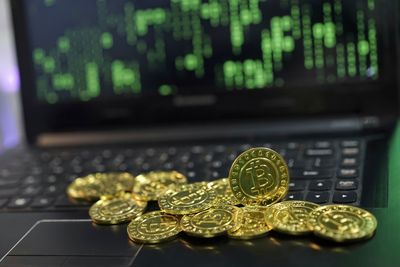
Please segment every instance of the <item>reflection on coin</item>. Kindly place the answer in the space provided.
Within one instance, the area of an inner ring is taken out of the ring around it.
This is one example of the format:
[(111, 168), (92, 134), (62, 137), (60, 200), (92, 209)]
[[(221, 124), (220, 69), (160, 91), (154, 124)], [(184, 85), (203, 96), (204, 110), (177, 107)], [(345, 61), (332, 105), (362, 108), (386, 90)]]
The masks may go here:
[(320, 206), (312, 202), (300, 201), (285, 201), (280, 203), (275, 204), (269, 207), (267, 213), (268, 222), (273, 228), (276, 231), (293, 235), (300, 235), (310, 233), (311, 231), (307, 224), (307, 221), (311, 212)]
[(208, 187), (212, 189), (216, 192), (217, 196), (216, 205), (236, 205), (240, 204), (240, 203), (236, 197), (234, 196), (229, 184), (229, 179), (225, 178), (217, 180), (208, 183)]
[(242, 213), (241, 209), (233, 206), (220, 206), (204, 211), (200, 212), (196, 214), (186, 215), (181, 219), (181, 227), (183, 231), (190, 235), (202, 237), (209, 238), (224, 234), (224, 233), (238, 225), (238, 219), (239, 213)]
[(285, 196), (288, 190), (289, 178), (288, 168), (283, 158), (276, 152), (268, 148), (253, 148), (246, 151), (237, 157), (233, 163), (229, 173), (229, 179), (231, 188), (234, 195), (243, 205), (261, 205), (266, 206), (277, 202)]
[(128, 235), (131, 240), (136, 242), (147, 243), (159, 243), (165, 241), (170, 240), (177, 236), (181, 230), (180, 225), (179, 219), (177, 217), (158, 211), (153, 211), (140, 216), (134, 220), (129, 224), (127, 229)]
[(152, 172), (141, 174), (136, 177), (132, 192), (133, 198), (144, 201), (156, 201), (162, 194), (173, 186), (187, 183), (187, 178), (182, 174), (176, 171), (152, 171)]
[(367, 211), (357, 207), (342, 205), (326, 205), (328, 206), (323, 206), (316, 209), (311, 213), (308, 222), (309, 226), (317, 236), (338, 242), (353, 241), (364, 239), (372, 237), (377, 226), (377, 220), (372, 214)]
[(266, 217), (266, 213), (268, 208), (264, 207), (254, 206), (247, 206), (242, 208), (243, 212), (243, 216), (242, 221), (239, 228), (235, 231), (228, 231), (228, 237), (236, 239), (251, 239), (261, 237), (267, 234), (272, 228), (268, 225)]
[(161, 210), (167, 213), (179, 215), (192, 214), (209, 208), (215, 203), (216, 199), (216, 195), (215, 191), (208, 188), (202, 184), (198, 183), (199, 184), (190, 184), (178, 186), (174, 190), (169, 190), (162, 195), (159, 199), (158, 203)]
[(147, 205), (146, 202), (142, 202), (134, 200), (130, 198), (130, 194), (126, 194), (128, 195), (123, 197), (122, 196), (111, 199), (102, 199), (93, 204), (89, 211), (89, 215), (93, 221), (98, 224), (118, 224), (127, 222), (135, 218), (143, 213)]
[(134, 176), (128, 173), (122, 172), (124, 173), (99, 173), (91, 174), (81, 178), (78, 178), (69, 185), (67, 189), (67, 194), (71, 197), (77, 199), (84, 199), (92, 201), (100, 199), (100, 197), (105, 196), (111, 197), (115, 195), (120, 192), (126, 192), (131, 191), (133, 186), (134, 180)]

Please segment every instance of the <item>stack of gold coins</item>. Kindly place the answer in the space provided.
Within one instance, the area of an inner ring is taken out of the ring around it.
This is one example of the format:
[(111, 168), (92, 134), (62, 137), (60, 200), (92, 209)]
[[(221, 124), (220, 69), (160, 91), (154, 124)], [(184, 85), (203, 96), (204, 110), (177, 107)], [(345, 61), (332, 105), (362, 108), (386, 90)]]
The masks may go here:
[[(313, 234), (318, 237), (337, 242), (358, 241), (372, 237), (377, 227), (377, 221), (372, 214), (360, 208), (343, 205), (331, 205), (321, 206), (307, 201), (283, 201), (288, 191), (289, 179), (289, 171), (284, 159), (276, 152), (268, 148), (252, 148), (239, 155), (232, 164), (228, 177), (209, 182), (189, 183), (184, 175), (176, 171), (154, 171), (133, 176), (127, 173), (95, 174), (76, 179), (68, 188), (67, 192), (70, 197), (76, 199), (97, 200), (89, 210), (89, 215), (96, 224), (118, 224), (130, 222), (127, 228), (129, 238), (134, 242), (154, 244), (170, 240), (176, 237), (182, 232), (193, 237), (210, 238), (223, 235), (235, 239), (248, 239), (264, 237), (271, 231), (293, 236)], [(144, 213), (148, 202), (157, 203), (160, 210)]]

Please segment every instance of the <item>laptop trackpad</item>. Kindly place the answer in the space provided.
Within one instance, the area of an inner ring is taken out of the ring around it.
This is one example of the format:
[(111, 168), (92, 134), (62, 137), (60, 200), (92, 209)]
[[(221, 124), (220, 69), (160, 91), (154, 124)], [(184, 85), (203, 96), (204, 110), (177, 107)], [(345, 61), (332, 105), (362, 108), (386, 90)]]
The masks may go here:
[(129, 241), (126, 231), (126, 225), (114, 226), (101, 226), (95, 225), (87, 220), (66, 220), (50, 221), (40, 221), (17, 245), (4, 260), (2, 263), (11, 266), (130, 266), (136, 256), (140, 250), (140, 246)]

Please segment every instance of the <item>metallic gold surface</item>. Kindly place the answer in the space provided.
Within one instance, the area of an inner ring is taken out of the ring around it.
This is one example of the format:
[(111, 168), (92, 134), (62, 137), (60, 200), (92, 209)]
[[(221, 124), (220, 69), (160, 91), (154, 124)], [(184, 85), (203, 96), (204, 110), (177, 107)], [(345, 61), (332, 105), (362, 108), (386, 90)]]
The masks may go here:
[(314, 203), (303, 201), (284, 201), (273, 205), (268, 208), (267, 215), (268, 223), (272, 226), (275, 231), (292, 235), (300, 235), (307, 234), (312, 232), (307, 223), (309, 217), (311, 212), (320, 206)]
[(185, 215), (181, 220), (181, 227), (184, 232), (190, 235), (200, 237), (209, 238), (224, 234), (229, 230), (235, 228), (238, 224), (238, 220), (239, 214), (243, 212), (241, 209), (234, 206), (220, 206), (203, 211), (196, 214)]
[(248, 206), (241, 208), (243, 212), (243, 217), (240, 226), (237, 230), (233, 231), (228, 231), (228, 237), (236, 239), (251, 239), (261, 237), (267, 234), (272, 228), (268, 225), (266, 215), (267, 209), (266, 207), (252, 206)]
[(225, 178), (217, 180), (208, 183), (208, 187), (212, 189), (216, 192), (217, 196), (216, 206), (217, 205), (239, 205), (240, 203), (238, 199), (234, 196), (229, 184), (229, 179)]
[(179, 218), (159, 211), (153, 211), (140, 216), (132, 221), (128, 226), (127, 230), (129, 238), (133, 241), (143, 243), (158, 243), (170, 240), (174, 238), (178, 235), (181, 230)]
[(328, 206), (323, 206), (316, 209), (311, 213), (307, 223), (315, 235), (327, 239), (337, 242), (355, 241), (369, 238), (373, 236), (377, 226), (377, 221), (374, 215), (363, 209), (351, 206), (343, 205), (326, 205)]
[(289, 171), (284, 159), (276, 152), (268, 148), (253, 148), (244, 152), (235, 159), (229, 172), (229, 179), (231, 188), (234, 195), (243, 205), (261, 205), (266, 206), (277, 202), (283, 199), (288, 190), (289, 178)]
[(111, 199), (102, 199), (93, 204), (89, 210), (89, 214), (94, 223), (101, 224), (118, 224), (127, 222), (135, 218), (143, 213), (148, 203), (134, 200), (130, 197), (130, 194), (126, 194), (125, 196), (121, 196)]
[(165, 194), (160, 197), (158, 203), (161, 210), (167, 213), (172, 214), (180, 215), (191, 214), (196, 213), (209, 208), (215, 204), (216, 198), (216, 194), (214, 190), (210, 189), (205, 185), (201, 183), (194, 184), (190, 184), (178, 186), (172, 190), (168, 190)]
[(187, 180), (186, 176), (176, 171), (152, 171), (152, 172), (141, 174), (136, 177), (132, 191), (132, 196), (136, 199), (143, 201), (156, 201), (163, 194), (169, 189), (177, 185), (186, 184)]

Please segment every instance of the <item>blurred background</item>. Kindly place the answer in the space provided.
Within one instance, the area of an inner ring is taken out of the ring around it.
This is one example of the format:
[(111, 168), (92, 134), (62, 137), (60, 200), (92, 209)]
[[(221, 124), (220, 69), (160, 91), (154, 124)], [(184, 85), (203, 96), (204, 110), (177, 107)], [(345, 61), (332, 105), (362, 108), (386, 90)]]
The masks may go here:
[(13, 44), (12, 27), (10, 12), (9, 11), (8, 0), (0, 0), (0, 56), (1, 54), (0, 63), (0, 151), (7, 147), (11, 147), (18, 143), (21, 135), (20, 112), (20, 108), (18, 102), (19, 79), (18, 75), (18, 71), (14, 48)]

